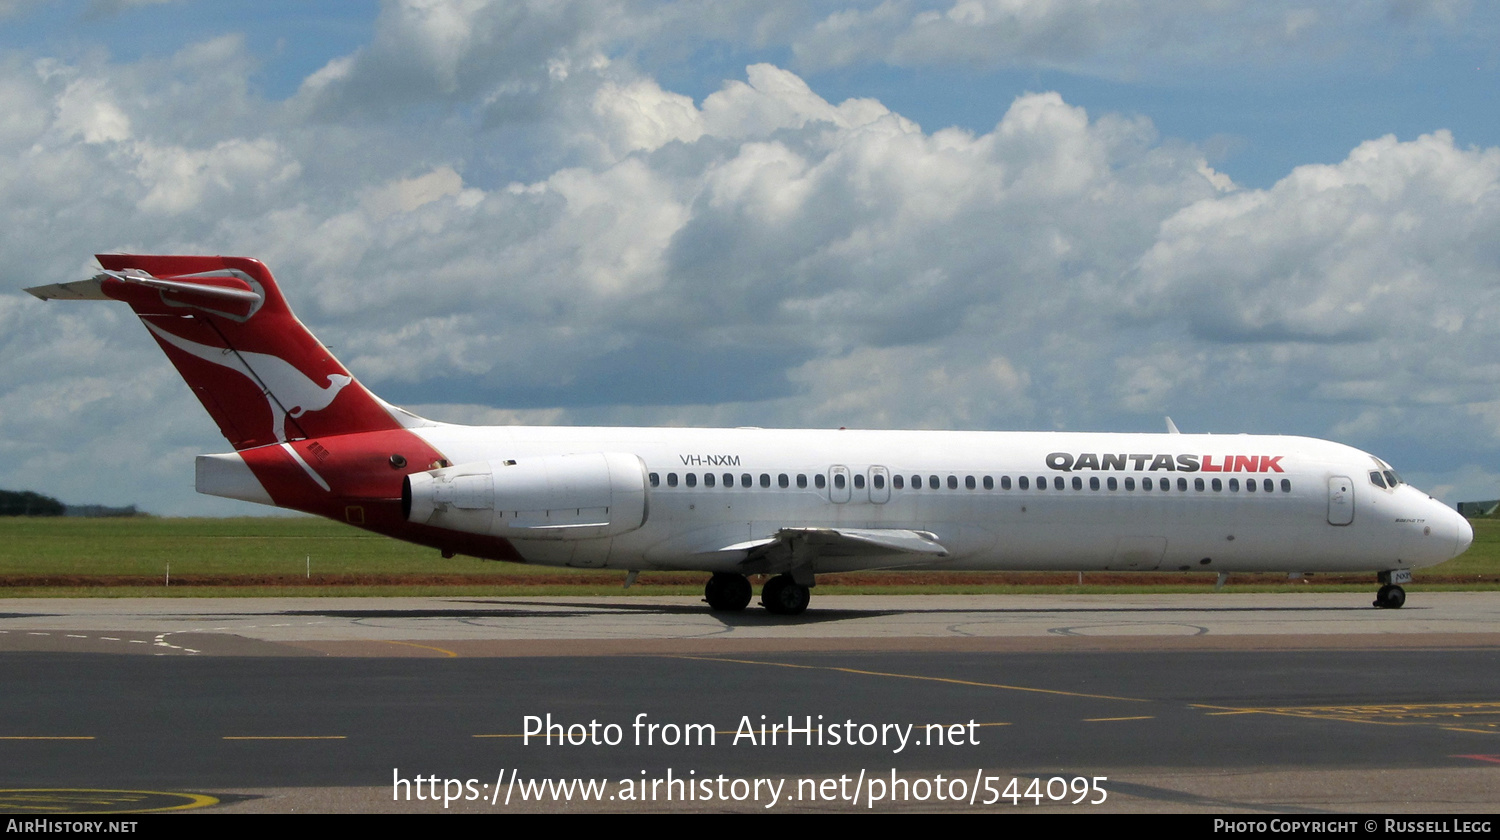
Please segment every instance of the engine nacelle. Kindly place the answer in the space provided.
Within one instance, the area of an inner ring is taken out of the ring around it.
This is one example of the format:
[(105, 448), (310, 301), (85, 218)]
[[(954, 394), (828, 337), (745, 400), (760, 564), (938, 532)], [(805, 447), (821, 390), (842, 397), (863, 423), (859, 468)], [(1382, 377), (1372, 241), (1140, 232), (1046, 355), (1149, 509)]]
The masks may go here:
[(572, 540), (614, 536), (641, 528), (648, 516), (646, 464), (636, 455), (625, 453), (586, 453), (565, 455), (527, 456), (458, 465), (407, 476), (402, 486), (403, 513), (410, 522), (459, 531), (524, 540)]

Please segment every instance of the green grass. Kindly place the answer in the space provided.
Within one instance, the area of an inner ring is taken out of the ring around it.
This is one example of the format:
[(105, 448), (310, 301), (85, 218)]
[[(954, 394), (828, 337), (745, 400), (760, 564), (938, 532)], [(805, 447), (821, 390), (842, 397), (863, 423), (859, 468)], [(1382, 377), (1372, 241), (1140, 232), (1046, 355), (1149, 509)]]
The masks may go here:
[[(437, 550), (419, 547), (318, 518), (163, 519), (159, 518), (97, 519), (0, 517), (0, 597), (277, 596), (597, 595), (621, 593), (622, 571), (568, 569), (486, 561), (465, 557), (443, 558)], [(1011, 575), (1003, 582), (947, 572), (941, 582), (923, 581), (915, 571), (909, 581), (891, 574), (874, 583), (830, 580), (818, 590), (820, 594), (1143, 593), (1204, 591), (1213, 583), (1212, 574), (1177, 574), (1142, 585), (1126, 582), (1103, 585), (1065, 581), (1057, 574)], [(1426, 589), (1500, 589), (1500, 519), (1473, 520), (1476, 540), (1466, 555), (1415, 574), (1415, 584)], [(1229, 586), (1234, 591), (1365, 591), (1375, 586), (1371, 575), (1317, 576), (1303, 583), (1272, 575), (1235, 575)], [(703, 573), (645, 573), (629, 594), (700, 595)], [(166, 586), (169, 562), (172, 586)], [(306, 578), (310, 557), (312, 579)]]
[(135, 575), (164, 576), (170, 561), (172, 575), (269, 575), (306, 574), (309, 559), (313, 574), (421, 575), (531, 574), (555, 572), (555, 569), (458, 557), (444, 559), (437, 550), (413, 545), (321, 518), (297, 517), (210, 519), (171, 519), (148, 517), (108, 518), (0, 518), (0, 575)]

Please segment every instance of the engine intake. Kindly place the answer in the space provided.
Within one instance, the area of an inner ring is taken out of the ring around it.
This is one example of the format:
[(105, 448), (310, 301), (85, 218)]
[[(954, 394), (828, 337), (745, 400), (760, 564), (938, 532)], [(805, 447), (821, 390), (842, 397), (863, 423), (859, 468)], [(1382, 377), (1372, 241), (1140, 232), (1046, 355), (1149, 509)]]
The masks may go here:
[(530, 456), (462, 464), (407, 476), (402, 483), (402, 511), (408, 521), (452, 530), (518, 539), (571, 540), (614, 536), (641, 528), (648, 516), (646, 465), (637, 455), (626, 453), (588, 453), (564, 455)]

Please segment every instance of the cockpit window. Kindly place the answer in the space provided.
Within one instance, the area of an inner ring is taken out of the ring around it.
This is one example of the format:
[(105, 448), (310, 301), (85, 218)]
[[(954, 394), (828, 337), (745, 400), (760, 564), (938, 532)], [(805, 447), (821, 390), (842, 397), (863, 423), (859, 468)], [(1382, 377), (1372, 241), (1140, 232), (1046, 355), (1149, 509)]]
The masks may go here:
[(1383, 476), (1381, 471), (1370, 471), (1369, 476), (1371, 483), (1380, 488), (1387, 488), (1388, 486)]
[(1401, 484), (1402, 482), (1398, 475), (1392, 470), (1386, 469), (1388, 470), (1383, 471), (1383, 475), (1387, 481), (1388, 485), (1393, 488)]

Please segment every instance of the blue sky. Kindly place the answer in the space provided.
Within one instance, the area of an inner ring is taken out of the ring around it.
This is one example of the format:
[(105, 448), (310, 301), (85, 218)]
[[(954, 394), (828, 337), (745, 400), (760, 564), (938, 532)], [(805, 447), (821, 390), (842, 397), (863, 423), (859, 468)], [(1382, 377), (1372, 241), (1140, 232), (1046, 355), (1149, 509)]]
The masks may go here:
[[(1204, 146), (1216, 167), (1245, 186), (1268, 187), (1299, 164), (1337, 162), (1362, 140), (1390, 133), (1407, 140), (1440, 127), (1451, 130), (1459, 144), (1496, 145), (1500, 119), (1495, 100), (1500, 62), (1500, 11), (1484, 3), (1397, 2), (1358, 4), (1301, 4), (1330, 18), (1321, 37), (1304, 45), (1305, 53), (1187, 64), (1170, 56), (1153, 57), (1145, 46), (1127, 61), (1069, 68), (998, 57), (989, 66), (970, 61), (891, 65), (874, 56), (853, 64), (801, 73), (826, 100), (871, 96), (930, 130), (955, 125), (975, 131), (988, 130), (1014, 97), (1031, 91), (1059, 91), (1068, 102), (1093, 110), (1146, 115), (1163, 135)], [(372, 0), (314, 4), (292, 0), (195, 2), (107, 3), (72, 0), (68, 2), (18, 3), (0, 28), (0, 48), (24, 55), (78, 56), (102, 50), (121, 63), (174, 53), (187, 44), (231, 33), (241, 34), (259, 63), (251, 77), (260, 94), (274, 101), (291, 97), (308, 74), (371, 41), (381, 4)], [(700, 100), (752, 63), (768, 62), (800, 71), (802, 63), (788, 44), (714, 38), (691, 44), (687, 50), (623, 41), (609, 45), (611, 54), (631, 56), (668, 88)], [(841, 6), (872, 8), (867, 4), (806, 4), (826, 16)], [(1272, 9), (1291, 11), (1299, 6), (1270, 3)], [(1222, 22), (1232, 28), (1236, 16), (1227, 13)], [(920, 4), (937, 10), (952, 4)]]
[(304, 319), (376, 393), (445, 420), (482, 422), (1157, 430), (1168, 413), (1187, 431), (1309, 434), (1372, 450), (1448, 501), (1499, 495), (1500, 367), (1491, 364), (1500, 270), (1500, 13), (1493, 4), (1410, 0), (1334, 3), (1131, 0), (891, 0), (883, 3), (197, 2), (0, 0), (0, 264), (10, 291), (0, 290), (0, 486), (43, 490), (73, 502), (132, 503), (167, 514), (255, 512), (191, 494), (191, 455), (225, 446), (133, 319), (107, 307), (45, 305), (17, 294), (20, 286), (86, 276), (91, 253), (124, 249), (237, 253), (266, 260)]

